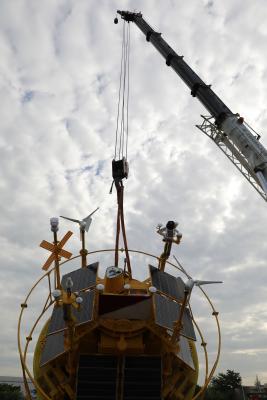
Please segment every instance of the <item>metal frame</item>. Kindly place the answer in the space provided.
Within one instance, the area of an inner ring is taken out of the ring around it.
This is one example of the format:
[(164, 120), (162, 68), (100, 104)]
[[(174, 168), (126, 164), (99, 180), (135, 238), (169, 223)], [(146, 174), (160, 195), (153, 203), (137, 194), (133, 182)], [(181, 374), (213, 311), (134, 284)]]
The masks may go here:
[[(203, 119), (202, 124), (195, 126), (199, 129), (213, 141), (222, 151), (227, 157), (235, 166), (247, 180), (255, 189), (266, 202), (267, 200), (267, 194), (263, 191), (256, 175), (249, 165), (246, 159), (235, 145), (231, 139), (221, 130), (215, 125), (213, 116), (206, 116), (200, 115)], [(258, 141), (258, 134), (254, 136)]]
[[(27, 395), (27, 400), (33, 400), (29, 388), (27, 379), (28, 377), (37, 390), (45, 400), (52, 400), (42, 389), (31, 373), (27, 364), (27, 355), (29, 344), (32, 339), (33, 334), (37, 325), (46, 312), (54, 303), (52, 299), (50, 275), (54, 272), (55, 268), (54, 267), (39, 278), (32, 287), (28, 293), (24, 301), (21, 305), (21, 309), (18, 322), (18, 327), (17, 336), (19, 353), (23, 374), (24, 383)], [(34, 290), (46, 277), (48, 280), (48, 294), (41, 312), (35, 321), (29, 333), (25, 338), (26, 342), (23, 347), (21, 340), (21, 327), (25, 308), (27, 308), (29, 304), (29, 300)], [(204, 290), (200, 286), (199, 288), (206, 298), (212, 310), (212, 316), (214, 316), (217, 328), (218, 337), (217, 352), (215, 360), (210, 370), (209, 369), (207, 346), (202, 333), (194, 318), (192, 318), (201, 339), (201, 345), (203, 348), (205, 360), (205, 377), (204, 384), (199, 393), (191, 399), (195, 400), (201, 396), (205, 391), (208, 385), (211, 380), (217, 366), (219, 360), (221, 349), (221, 334), (218, 313), (215, 309), (210, 299)], [(129, 252), (140, 254), (159, 260), (160, 257), (142, 251), (129, 249)], [(188, 273), (182, 268), (168, 261), (167, 264), (181, 271), (185, 275), (189, 277)], [(105, 252), (114, 252), (114, 249), (103, 249), (105, 250), (100, 250), (89, 252), (87, 255)], [(77, 255), (68, 260), (61, 262), (60, 265), (61, 265), (78, 258), (82, 255)], [(126, 250), (121, 247), (120, 252), (124, 252)], [(91, 287), (83, 289), (83, 292), (91, 288)]]

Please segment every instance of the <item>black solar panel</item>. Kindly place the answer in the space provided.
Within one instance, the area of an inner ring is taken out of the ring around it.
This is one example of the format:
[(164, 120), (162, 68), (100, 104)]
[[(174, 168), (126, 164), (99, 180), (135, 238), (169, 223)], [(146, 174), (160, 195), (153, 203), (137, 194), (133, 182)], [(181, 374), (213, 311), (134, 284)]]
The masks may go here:
[(171, 296), (180, 301), (182, 301), (184, 297), (184, 293), (185, 285), (183, 281), (180, 277), (177, 278), (172, 275), (162, 271), (159, 271), (159, 269), (149, 265), (149, 268), (151, 277), (152, 285), (156, 287), (159, 290)]
[[(58, 356), (65, 351), (64, 348), (63, 332), (52, 333), (65, 328), (65, 323), (63, 319), (63, 307), (56, 307), (55, 305), (52, 315), (50, 323), (48, 330), (48, 334), (53, 333), (52, 335), (47, 336), (41, 358), (41, 365), (53, 359)], [(83, 302), (80, 311), (72, 308), (72, 313), (76, 321), (76, 325), (78, 326), (89, 321), (93, 319), (93, 310), (95, 293), (91, 290), (90, 292), (82, 293), (81, 296), (83, 298)]]
[[(73, 284), (72, 291), (78, 291), (95, 284), (97, 275), (98, 263), (94, 263), (84, 268), (80, 268), (63, 276), (62, 281), (62, 286), (64, 287), (67, 278), (71, 277)], [(79, 311), (72, 306), (72, 313), (78, 326), (92, 320), (93, 319), (94, 301), (95, 295), (94, 291), (80, 293), (80, 295), (83, 299), (83, 302)], [(64, 352), (64, 347), (63, 332), (62, 332), (48, 336), (45, 343), (41, 358), (41, 365), (55, 358)], [(48, 329), (48, 334), (64, 329), (66, 325), (63, 316), (63, 306), (54, 306), (54, 307)]]
[(153, 357), (144, 356), (134, 357), (130, 356), (126, 357), (120, 357), (101, 355), (81, 355), (79, 363), (77, 379), (77, 395), (76, 400), (115, 400), (118, 398), (125, 400), (161, 400), (162, 378), (161, 357)]
[(117, 388), (117, 370), (118, 358), (113, 356), (95, 355), (80, 355), (77, 379), (77, 387), (76, 391), (77, 393), (76, 400), (116, 400)]
[(195, 370), (190, 347), (188, 341), (188, 339), (182, 336), (180, 337), (179, 346), (180, 348), (178, 353), (177, 354), (178, 357), (186, 364), (192, 369)]
[[(173, 330), (173, 323), (178, 320), (181, 307), (179, 304), (164, 297), (158, 294), (154, 294), (153, 299), (154, 297), (155, 315), (155, 322), (159, 325), (171, 330)], [(180, 334), (191, 339), (196, 340), (194, 329), (191, 316), (188, 308), (186, 308), (182, 320), (183, 328)]]
[(65, 351), (64, 348), (64, 332), (60, 332), (58, 333), (57, 333), (47, 337), (46, 340), (41, 356), (40, 365), (41, 366), (45, 364), (53, 359), (57, 357)]
[(162, 382), (161, 357), (147, 356), (132, 357), (128, 356), (130, 357), (125, 357), (124, 372), (123, 397), (124, 400), (161, 400)]
[(98, 267), (99, 263), (97, 262), (92, 264), (91, 264), (84, 268), (80, 268), (76, 270), (64, 275), (61, 282), (63, 288), (65, 287), (66, 281), (68, 277), (71, 277), (73, 284), (72, 290), (75, 292), (86, 288), (95, 284), (96, 283), (96, 279)]
[[(92, 320), (93, 316), (94, 299), (95, 295), (94, 291), (85, 292), (79, 295), (83, 298), (83, 302), (79, 311), (72, 306), (72, 313), (76, 321), (76, 324), (79, 325), (87, 322)], [(49, 323), (48, 333), (54, 332), (64, 328), (65, 326), (65, 322), (63, 318), (63, 306), (54, 306), (53, 312), (51, 318), (50, 325)]]

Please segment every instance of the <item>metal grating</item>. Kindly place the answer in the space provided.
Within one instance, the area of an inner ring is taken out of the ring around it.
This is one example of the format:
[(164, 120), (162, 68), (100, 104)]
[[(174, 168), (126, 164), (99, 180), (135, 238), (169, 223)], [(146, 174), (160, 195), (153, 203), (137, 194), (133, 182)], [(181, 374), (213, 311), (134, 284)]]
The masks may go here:
[(173, 297), (179, 301), (182, 301), (184, 297), (184, 293), (185, 285), (183, 281), (180, 277), (177, 278), (172, 275), (162, 271), (159, 271), (159, 269), (149, 265), (149, 268), (151, 277), (152, 285), (156, 287), (159, 290)]
[[(173, 323), (179, 318), (179, 314), (182, 307), (177, 303), (166, 298), (158, 294), (154, 294), (153, 299), (154, 297), (155, 320), (156, 324), (157, 324), (168, 329), (173, 330)], [(196, 340), (194, 329), (191, 316), (189, 311), (190, 310), (186, 308), (184, 313), (182, 322), (183, 328), (180, 334), (191, 339)]]
[(79, 291), (95, 284), (96, 282), (97, 272), (99, 263), (97, 262), (92, 264), (91, 264), (84, 268), (80, 268), (76, 270), (64, 275), (61, 282), (63, 288), (65, 287), (66, 281), (68, 277), (72, 277), (71, 278), (73, 282), (73, 286), (72, 291)]
[(81, 355), (80, 357), (78, 370), (76, 391), (77, 393), (76, 400), (116, 400), (117, 388), (117, 380), (118, 358), (113, 356), (93, 355)]
[(162, 388), (162, 374), (161, 357), (157, 357), (153, 356), (149, 357), (140, 356), (138, 357), (125, 357), (124, 366), (123, 400), (161, 400), (162, 398), (161, 394)]

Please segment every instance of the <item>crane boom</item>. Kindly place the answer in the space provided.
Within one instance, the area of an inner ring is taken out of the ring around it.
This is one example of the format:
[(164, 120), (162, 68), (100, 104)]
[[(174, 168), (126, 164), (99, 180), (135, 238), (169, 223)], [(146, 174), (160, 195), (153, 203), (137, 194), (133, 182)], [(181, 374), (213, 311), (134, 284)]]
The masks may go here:
[(176, 53), (161, 36), (161, 33), (154, 31), (152, 27), (144, 20), (141, 13), (117, 10), (118, 14), (127, 22), (134, 22), (146, 37), (147, 41), (152, 43), (166, 61), (166, 65), (171, 67), (185, 83), (191, 91), (191, 95), (197, 98), (210, 113), (210, 117), (204, 117), (203, 123), (196, 126), (213, 140), (260, 194), (267, 202), (267, 151), (263, 145), (259, 142), (260, 136), (254, 133), (238, 114), (234, 114), (212, 90), (211, 85), (207, 85), (190, 67), (184, 60), (182, 56)]

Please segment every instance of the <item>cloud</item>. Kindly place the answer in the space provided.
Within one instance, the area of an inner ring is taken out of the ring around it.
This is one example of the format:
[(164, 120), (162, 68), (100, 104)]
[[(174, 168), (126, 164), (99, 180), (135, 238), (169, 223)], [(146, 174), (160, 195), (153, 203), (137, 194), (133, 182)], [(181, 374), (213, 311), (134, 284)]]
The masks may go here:
[[(101, 210), (96, 214), (88, 240), (88, 249), (114, 247), (116, 194), (109, 195), (111, 180), (111, 161), (113, 157), (118, 93), (122, 22), (114, 26), (113, 19), (118, 5), (114, 2), (77, 2), (64, 0), (57, 2), (2, 2), (0, 19), (0, 50), (2, 62), (0, 69), (1, 121), (0, 153), (1, 165), (0, 239), (1, 247), (1, 300), (9, 312), (4, 312), (5, 324), (1, 331), (1, 347), (5, 349), (5, 356), (0, 360), (1, 375), (20, 375), (16, 354), (16, 323), (19, 307), (32, 281), (37, 279), (47, 255), (38, 245), (42, 239), (52, 240), (49, 228), (49, 218), (54, 215), (67, 215), (82, 218), (99, 205)], [(267, 381), (264, 346), (266, 342), (266, 245), (265, 241), (266, 205), (254, 190), (234, 168), (216, 146), (195, 127), (206, 112), (198, 101), (190, 96), (190, 92), (136, 27), (131, 25), (131, 59), (129, 148), (130, 176), (125, 185), (125, 208), (129, 247), (159, 255), (162, 250), (162, 242), (155, 232), (155, 224), (176, 218), (184, 238), (174, 252), (192, 276), (201, 279), (222, 279), (225, 285), (207, 289), (220, 313), (223, 336), (223, 350), (219, 371), (229, 368), (239, 371), (248, 383), (253, 383), (256, 372), (262, 381)], [(234, 0), (222, 3), (209, 1), (172, 2), (138, 1), (133, 5), (189, 63), (233, 111), (239, 111), (257, 131), (264, 134), (266, 123), (266, 8), (260, 0), (254, 2)], [(196, 292), (192, 300), (195, 314), (206, 327), (207, 340), (213, 353), (216, 345), (215, 326), (208, 318), (211, 314)], [(67, 247), (77, 253), (80, 246), (77, 229), (62, 220), (60, 235), (70, 228), (78, 235)], [(138, 279), (147, 276), (147, 259), (133, 259)], [(101, 257), (103, 271), (113, 258)], [(132, 2), (127, 1), (123, 7), (133, 9)], [(262, 135), (262, 143), (266, 146), (266, 137)]]

